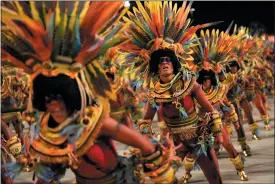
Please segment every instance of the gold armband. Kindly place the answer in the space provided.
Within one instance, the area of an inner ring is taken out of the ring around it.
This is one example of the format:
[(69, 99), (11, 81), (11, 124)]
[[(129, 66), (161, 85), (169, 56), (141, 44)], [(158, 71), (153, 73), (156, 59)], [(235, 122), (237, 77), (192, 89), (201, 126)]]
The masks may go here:
[(211, 114), (211, 120), (210, 120), (212, 125), (211, 126), (211, 130), (214, 136), (218, 134), (220, 134), (222, 126), (222, 123), (220, 114), (216, 111), (212, 111)]
[(7, 141), (7, 146), (12, 155), (16, 158), (21, 155), (22, 145), (17, 136), (14, 136)]
[(233, 124), (236, 124), (238, 121), (238, 116), (236, 112), (235, 113), (235, 109), (232, 109), (232, 110), (228, 115), (229, 118)]
[(154, 135), (155, 132), (153, 132), (152, 127), (152, 120), (145, 120), (143, 119), (139, 121), (138, 120), (137, 124), (139, 131), (143, 134), (145, 134)]
[(168, 157), (167, 156), (171, 153), (166, 152), (164, 153), (160, 147), (157, 147), (156, 152), (146, 157), (142, 157), (143, 163), (144, 161), (145, 167), (144, 174), (149, 177), (150, 177), (153, 182), (156, 183), (173, 183), (175, 180), (175, 176), (174, 169), (171, 167), (169, 162), (167, 162)]

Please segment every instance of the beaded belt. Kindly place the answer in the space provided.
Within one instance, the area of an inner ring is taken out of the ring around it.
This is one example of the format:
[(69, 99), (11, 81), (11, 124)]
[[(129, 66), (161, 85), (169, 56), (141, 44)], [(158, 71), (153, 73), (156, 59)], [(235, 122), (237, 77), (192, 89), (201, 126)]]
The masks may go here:
[(167, 125), (170, 129), (172, 133), (175, 137), (179, 137), (182, 140), (189, 140), (191, 139), (199, 136), (198, 133), (202, 126), (204, 126), (204, 123), (201, 122), (204, 120), (200, 120), (200, 119), (195, 111), (194, 111), (190, 114), (189, 114), (188, 118), (187, 118), (183, 120), (179, 118), (177, 119), (169, 119), (165, 118)]
[(177, 128), (184, 127), (190, 125), (197, 124), (199, 122), (199, 118), (196, 112), (196, 111), (191, 112), (193, 113), (188, 114), (188, 118), (182, 119), (181, 117), (169, 118), (164, 117), (166, 123), (169, 128)]

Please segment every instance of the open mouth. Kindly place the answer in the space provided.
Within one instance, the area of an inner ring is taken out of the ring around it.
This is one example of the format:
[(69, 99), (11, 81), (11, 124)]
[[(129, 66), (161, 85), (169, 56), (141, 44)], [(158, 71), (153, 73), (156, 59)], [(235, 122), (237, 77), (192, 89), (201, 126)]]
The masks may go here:
[(168, 68), (168, 66), (163, 66), (162, 68), (163, 70), (167, 70)]
[(115, 76), (114, 77), (114, 73), (106, 72), (107, 77), (112, 80), (114, 80)]

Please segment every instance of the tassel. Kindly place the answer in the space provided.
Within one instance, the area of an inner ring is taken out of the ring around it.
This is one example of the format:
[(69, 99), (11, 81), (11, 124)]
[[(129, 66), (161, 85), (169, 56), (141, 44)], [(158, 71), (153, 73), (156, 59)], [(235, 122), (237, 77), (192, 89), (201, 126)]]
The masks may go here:
[(246, 160), (244, 155), (241, 155), (241, 157), (243, 165), (245, 164)]
[(223, 106), (222, 109), (224, 112), (231, 112), (233, 110), (231, 108), (227, 106)]
[(34, 138), (37, 140), (39, 138), (40, 126), (38, 122), (34, 122), (36, 123), (32, 123), (30, 129), (31, 143), (32, 145)]
[(154, 102), (152, 102), (151, 105), (152, 108), (159, 110), (159, 106)]
[(142, 85), (143, 82), (141, 81), (134, 81), (133, 83), (133, 87), (136, 87), (136, 89), (139, 89)]
[(183, 107), (180, 107), (179, 109), (180, 113), (180, 117), (183, 119), (189, 118), (188, 117), (188, 115)]
[(77, 141), (82, 134), (84, 129), (82, 124), (78, 123), (80, 124), (72, 125), (70, 125), (64, 128), (61, 133), (60, 136), (66, 135), (68, 142), (73, 145), (75, 151), (76, 147), (75, 142)]
[(6, 177), (10, 177), (13, 181), (23, 170), (24, 166), (24, 164), (13, 162), (9, 162), (11, 163), (8, 163), (4, 165), (1, 166), (1, 168), (6, 170), (8, 171), (4, 173), (5, 178)]
[(254, 133), (257, 137), (260, 133), (259, 129), (256, 129)]
[(208, 144), (210, 148), (214, 146), (215, 137), (214, 136), (213, 137), (211, 133), (209, 140), (208, 139)]
[(193, 167), (193, 170), (196, 171), (197, 170), (198, 171), (202, 170), (201, 169), (197, 161), (196, 161)]
[(206, 157), (207, 155), (207, 146), (205, 141), (200, 141), (196, 144), (200, 145), (200, 149), (198, 150), (196, 154), (198, 155), (196, 156), (201, 156), (199, 155), (204, 154)]

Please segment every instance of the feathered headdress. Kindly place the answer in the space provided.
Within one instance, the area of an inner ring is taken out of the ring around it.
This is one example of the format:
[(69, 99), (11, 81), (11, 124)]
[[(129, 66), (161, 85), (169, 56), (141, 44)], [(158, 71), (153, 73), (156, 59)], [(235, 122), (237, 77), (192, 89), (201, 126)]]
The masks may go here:
[(255, 42), (251, 38), (249, 35), (249, 29), (245, 27), (241, 26), (242, 27), (237, 28), (237, 25), (235, 25), (233, 33), (231, 36), (234, 37), (238, 37), (239, 39), (239, 44), (233, 48), (233, 51), (229, 60), (238, 62), (239, 66), (240, 64), (241, 66), (242, 62), (249, 52), (251, 54), (255, 52), (255, 49), (253, 49), (255, 45)]
[[(2, 6), (2, 27), (1, 34), (2, 42), (1, 46), (2, 56), (2, 60), (6, 60), (12, 63), (16, 66), (24, 69), (27, 73), (31, 74), (33, 80), (39, 73), (49, 77), (64, 74), (72, 78), (76, 79), (80, 89), (92, 96), (95, 93), (102, 96), (112, 96), (110, 85), (102, 68), (98, 60), (99, 56), (104, 53), (111, 47), (118, 45), (122, 39), (116, 40), (113, 36), (123, 27), (120, 25), (112, 26), (126, 11), (123, 7), (123, 2), (67, 2), (62, 11), (59, 2), (55, 2), (55, 7), (47, 9), (45, 3), (42, 3), (40, 7), (35, 7), (38, 2), (30, 1), (28, 5), (23, 7), (19, 2), (8, 2), (6, 6)], [(69, 12), (69, 7), (72, 7)]]
[(234, 36), (230, 36), (229, 33), (232, 23), (227, 30), (225, 32), (213, 29), (211, 32), (207, 29), (205, 32), (201, 30), (198, 43), (198, 47), (193, 47), (194, 53), (193, 55), (194, 59), (193, 65), (191, 70), (200, 71), (203, 69), (207, 71), (211, 70), (215, 73), (220, 73), (223, 68), (223, 66), (228, 60), (231, 56), (232, 49), (238, 45), (240, 40), (240, 37)]
[[(176, 2), (174, 6), (173, 6), (171, 1), (150, 1), (144, 2), (144, 6), (137, 0), (137, 8), (133, 8), (134, 14), (128, 11), (128, 17), (123, 17), (127, 25), (126, 34), (131, 36), (131, 40), (126, 44), (123, 45), (122, 49), (127, 51), (123, 65), (129, 66), (129, 70), (135, 72), (138, 80), (144, 80), (143, 86), (147, 86), (150, 79), (154, 74), (150, 73), (150, 66), (149, 62), (151, 58), (152, 53), (160, 49), (168, 49), (174, 52), (180, 62), (192, 61), (193, 59), (191, 55), (193, 53), (190, 47), (194, 46), (193, 42), (195, 41), (194, 34), (197, 30), (203, 28), (216, 24), (217, 23), (209, 23), (190, 27), (191, 19), (187, 18), (191, 8), (192, 3), (187, 4), (187, 0), (183, 2), (182, 6), (178, 8)], [(156, 66), (158, 63), (155, 63)]]

